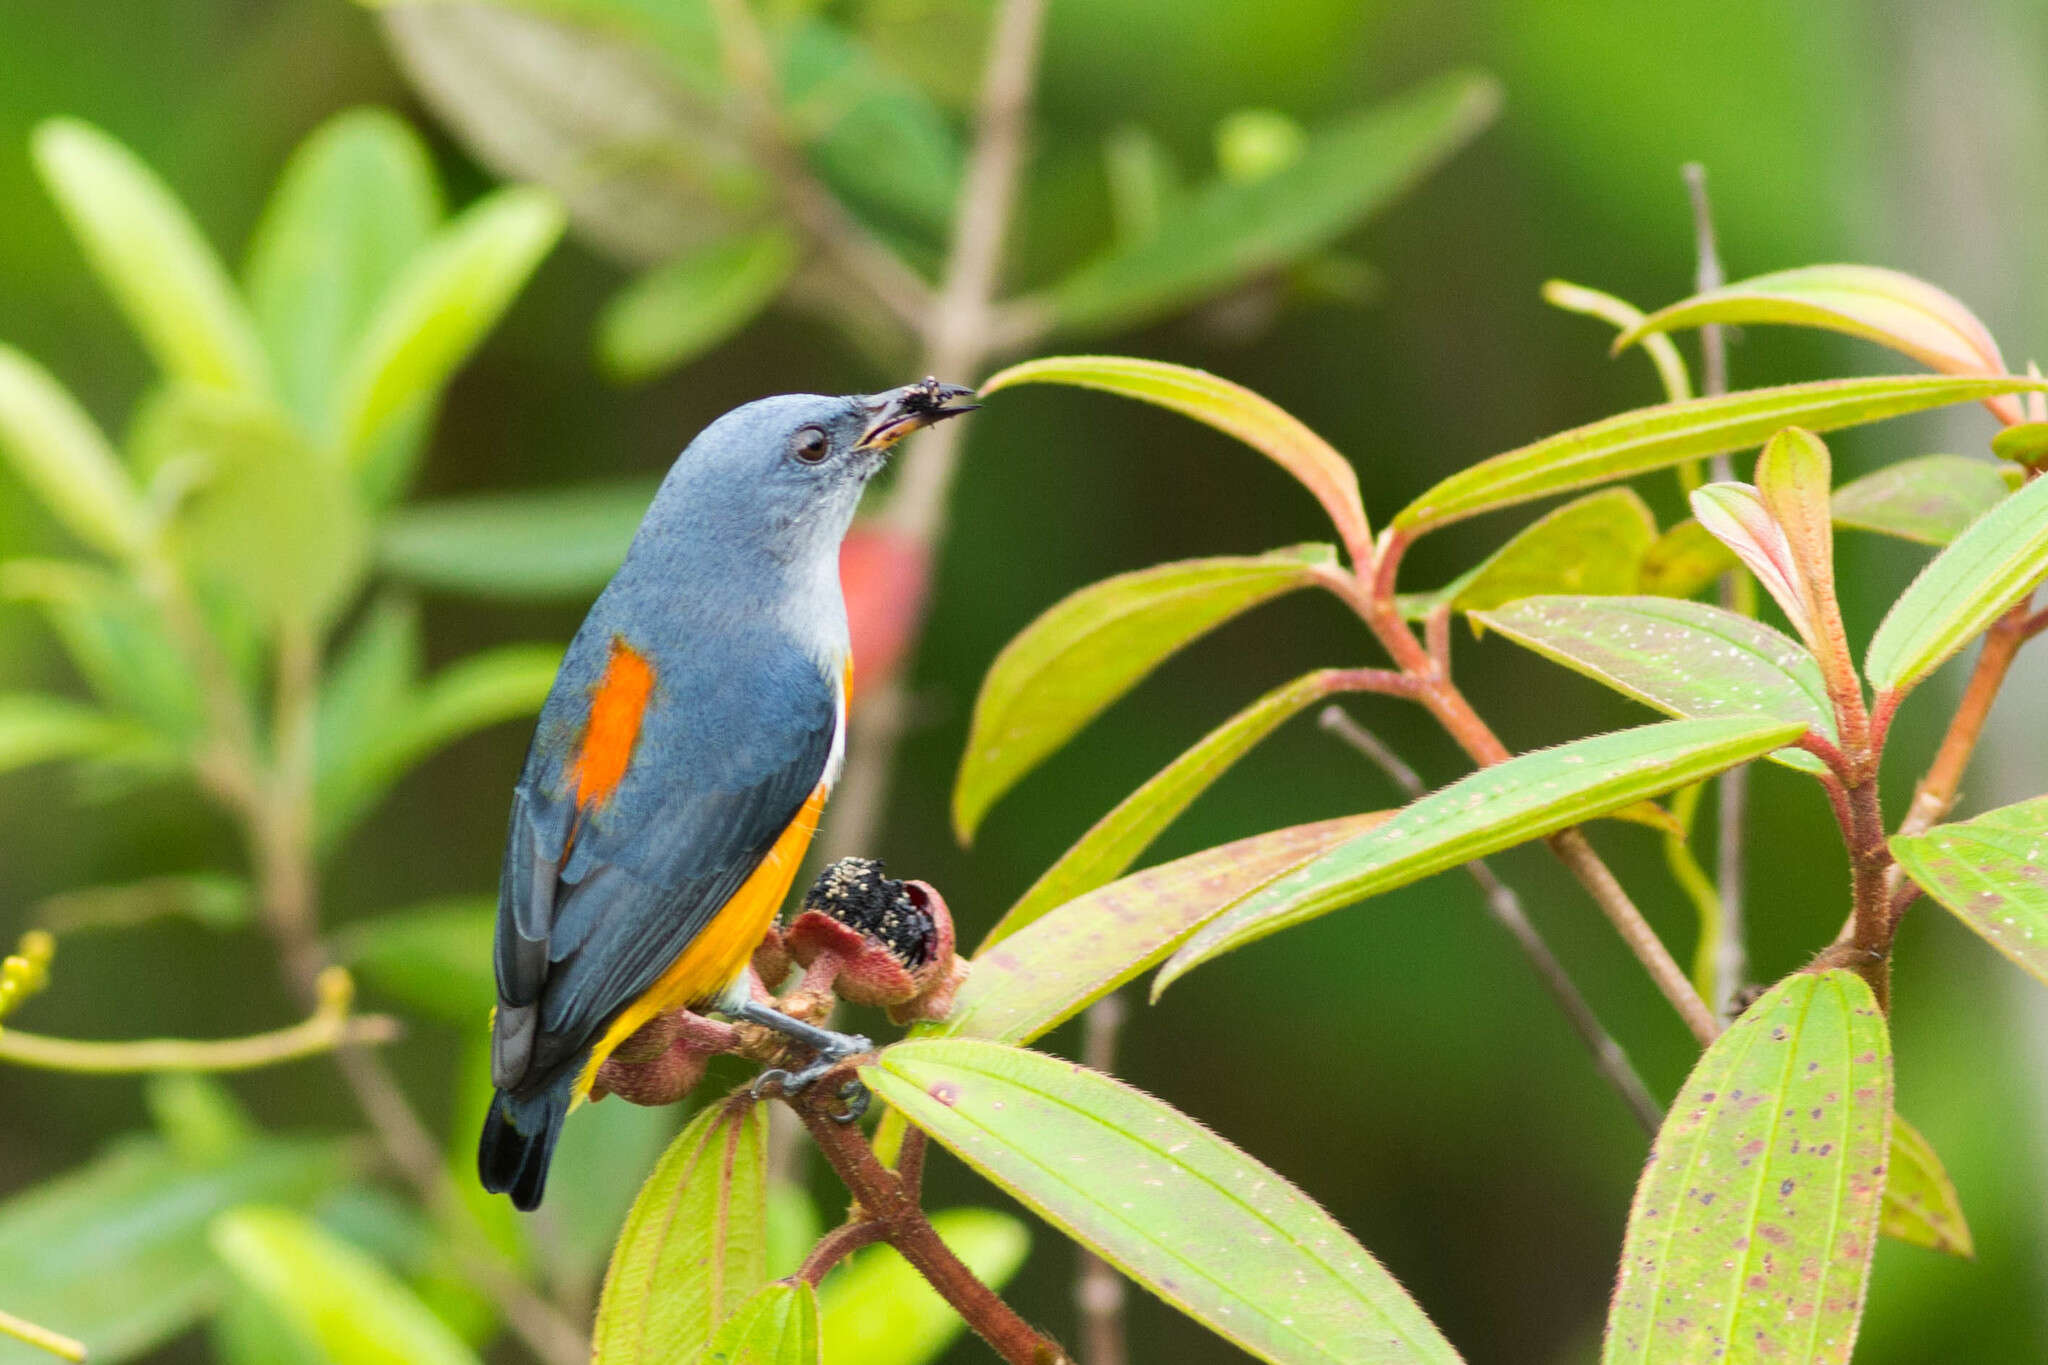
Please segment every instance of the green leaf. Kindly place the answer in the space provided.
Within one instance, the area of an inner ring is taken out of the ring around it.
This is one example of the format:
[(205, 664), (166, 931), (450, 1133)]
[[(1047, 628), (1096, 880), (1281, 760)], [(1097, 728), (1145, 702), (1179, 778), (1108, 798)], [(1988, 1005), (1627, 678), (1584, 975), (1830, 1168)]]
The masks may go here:
[(1328, 547), (1299, 547), (1254, 557), (1223, 557), (1175, 562), (1106, 579), (1069, 595), (1030, 624), (999, 654), (982, 683), (953, 797), (953, 821), (960, 839), (967, 841), (995, 801), (1092, 719), (1136, 685), (1169, 656), (1222, 623), (1272, 598), (1307, 586), (1333, 557)]
[(1926, 1138), (1904, 1118), (1894, 1113), (1879, 1230), (1887, 1237), (1970, 1260), (1975, 1258), (1973, 1239), (1961, 1208), (1959, 1196), (1940, 1158)]
[(1999, 458), (2038, 468), (2048, 456), (2048, 421), (2035, 420), (2008, 425), (1992, 437), (1990, 444), (1993, 454)]
[(1183, 200), (1177, 169), (1170, 154), (1149, 130), (1138, 124), (1122, 124), (1106, 135), (1102, 149), (1115, 242), (1124, 249), (1155, 237), (1170, 211)]
[(207, 1322), (208, 1343), (219, 1365), (330, 1365), (324, 1356), (303, 1339), (260, 1296), (237, 1285), (230, 1290)]
[(677, 1138), (648, 1178), (623, 1227), (606, 1276), (595, 1326), (593, 1365), (636, 1365), (692, 1359), (710, 1343), (718, 1325), (765, 1282), (765, 1197), (766, 1123), (763, 1108), (744, 1095), (708, 1105)]
[(720, 1327), (705, 1351), (695, 1358), (699, 1365), (815, 1365), (822, 1360), (818, 1301), (815, 1290), (806, 1282), (767, 1284), (744, 1303)]
[[(644, 1174), (653, 1169), (681, 1128), (681, 1111), (675, 1106), (641, 1106), (619, 1100), (585, 1107), (563, 1131), (547, 1188), (550, 1205), (559, 1209), (554, 1226), (534, 1243), (547, 1282), (574, 1302), (595, 1303), (615, 1241), (640, 1190)], [(458, 1173), (468, 1179), (474, 1166), (474, 1136), (465, 1130), (456, 1154), (465, 1169)], [(470, 1025), (477, 1026), (482, 1016), (473, 1012)]]
[(1906, 691), (1986, 629), (2021, 596), (2048, 576), (2048, 479), (2035, 479), (1972, 523), (1923, 569), (1889, 610), (1871, 642), (1865, 660), (1865, 673), (1880, 693)]
[(1930, 545), (1945, 545), (2012, 491), (1998, 465), (1961, 455), (1934, 454), (1896, 462), (1834, 490), (1832, 505), (1835, 524), (1872, 531)]
[(1103, 816), (1027, 890), (988, 933), (985, 945), (997, 942), (1051, 911), (1120, 877), (1164, 830), (1237, 761), (1282, 724), (1314, 702), (1345, 690), (1347, 674), (1341, 670), (1317, 670), (1271, 691), (1216, 728)]
[(211, 1224), (210, 1239), (217, 1254), (243, 1286), (259, 1296), (300, 1338), (317, 1344), (323, 1354), (340, 1365), (403, 1362), (407, 1365), (475, 1365), (479, 1358), (397, 1278), (364, 1252), (332, 1235), (299, 1213), (276, 1207), (244, 1206), (222, 1213)]
[(202, 693), (192, 668), (170, 637), (160, 612), (131, 579), (110, 574), (93, 565), (63, 560), (14, 560), (0, 563), (0, 597), (36, 604), (62, 641), (75, 667), (109, 708), (137, 718), (176, 746), (195, 738), (203, 725)]
[(39, 124), (30, 141), (36, 167), (93, 267), (165, 374), (198, 384), (261, 395), (270, 389), (267, 367), (256, 331), (221, 263), (170, 189), (126, 147), (96, 128), (76, 119), (56, 118)]
[(142, 551), (152, 537), (141, 495), (98, 427), (64, 387), (44, 368), (16, 349), (0, 343), (0, 453), (8, 456), (18, 476), (63, 526), (85, 544), (117, 558), (130, 559)]
[(385, 571), (422, 587), (494, 598), (541, 601), (586, 599), (596, 594), (617, 570), (656, 490), (650, 483), (636, 480), (417, 503), (396, 509), (385, 521), (378, 554)]
[(1691, 598), (1740, 565), (1731, 551), (1694, 519), (1688, 518), (1673, 525), (1645, 552), (1640, 565), (1639, 591), (1657, 596)]
[(334, 954), (371, 985), (434, 1017), (464, 1027), (477, 1026), (496, 995), (491, 954), (497, 906), (496, 896), (445, 897), (349, 923), (333, 937)]
[(1463, 612), (1477, 612), (1540, 593), (1625, 594), (1637, 591), (1643, 558), (1657, 539), (1657, 526), (1649, 509), (1631, 489), (1619, 488), (1599, 491), (1556, 508), (1520, 532), (1480, 564), (1436, 592), (1401, 596), (1403, 615), (1418, 620), (1442, 604)]
[[(233, 1161), (200, 1164), (181, 1159), (159, 1139), (129, 1136), (89, 1163), (14, 1195), (0, 1205), (0, 1279), (12, 1306), (31, 1307), (40, 1323), (85, 1341), (95, 1362), (115, 1362), (139, 1356), (196, 1325), (229, 1285), (227, 1277), (206, 1247), (205, 1230), (209, 1219), (226, 1208), (251, 1201), (308, 1202), (343, 1179), (350, 1164), (341, 1142), (259, 1139), (236, 1151)], [(41, 1360), (0, 1345), (0, 1361)]]
[(796, 240), (782, 227), (772, 227), (711, 243), (642, 274), (613, 296), (599, 316), (597, 338), (598, 358), (613, 380), (637, 383), (687, 363), (738, 332), (775, 299), (794, 272), (799, 260)]
[(399, 777), (454, 740), (486, 727), (537, 713), (550, 690), (563, 655), (557, 646), (511, 645), (482, 651), (446, 668), (414, 693), (407, 707), (384, 729), (370, 737), (319, 783), (316, 792), (321, 840), (329, 841), (347, 830)]
[(1110, 250), (1079, 268), (1053, 288), (1049, 301), (1057, 327), (1066, 332), (1104, 332), (1129, 328), (1216, 295), (1267, 271), (1329, 246), (1420, 180), (1490, 122), (1501, 100), (1493, 79), (1466, 71), (1431, 81), (1381, 106), (1358, 113), (1314, 134), (1300, 158), (1279, 172), (1249, 182), (1221, 178), (1187, 196), (1149, 239)]
[(1751, 1006), (1702, 1056), (1670, 1110), (1635, 1196), (1603, 1353), (1603, 1364), (1712, 1358), (1846, 1363), (1857, 1333), (1885, 1184), (1892, 1088), (1890, 1043), (1882, 1014), (1861, 978), (1836, 970), (1789, 977)]
[(1458, 1356), (1389, 1274), (1331, 1218), (1279, 1175), (1164, 1103), (1105, 1076), (1052, 1057), (983, 1041), (954, 1039), (900, 1043), (859, 1072), (878, 1095), (989, 1180), (1148, 1289), (1251, 1354), (1271, 1362), (1454, 1362)]
[(0, 773), (51, 761), (110, 753), (147, 737), (147, 732), (132, 724), (81, 703), (57, 696), (27, 693), (0, 694)]
[(202, 1073), (170, 1072), (144, 1077), (145, 1101), (156, 1127), (178, 1157), (197, 1166), (234, 1160), (256, 1140), (260, 1132), (253, 1119), (220, 1080)]
[[(555, 197), (532, 187), (511, 187), (490, 193), (446, 224), (387, 288), (339, 373), (333, 436), (358, 476), (368, 475), (367, 462), (392, 421), (433, 398), (503, 314), (560, 235), (566, 219)], [(403, 470), (369, 490), (379, 503), (404, 484)]]
[[(1529, 598), (1474, 617), (1481, 624), (1550, 659), (1675, 717), (1746, 715), (1797, 723), (1834, 742), (1836, 724), (1817, 661), (1802, 645), (1766, 625), (1718, 607), (1677, 599), (1654, 597), (1588, 598), (1558, 596)], [(1775, 761), (1804, 771), (1824, 772), (1825, 764), (1804, 750), (1786, 748), (1768, 756)]]
[(1277, 830), (1224, 844), (1129, 876), (1054, 908), (1012, 932), (1000, 924), (974, 956), (973, 969), (945, 1020), (919, 1025), (919, 1036), (964, 1036), (1018, 1044), (1030, 1043), (1161, 960), (1200, 925), (1260, 885), (1388, 819), (1392, 812), (1374, 812)]
[(356, 108), (331, 117), (295, 149), (254, 233), (246, 271), (250, 305), (276, 374), (280, 396), (309, 432), (332, 433), (337, 376), (389, 286), (432, 236), (442, 214), (441, 194), (430, 155), (418, 135), (401, 119), (382, 109)]
[(1638, 409), (1545, 438), (1473, 465), (1434, 486), (1397, 515), (1392, 527), (1410, 538), (1483, 512), (1660, 469), (1688, 460), (1757, 446), (1787, 424), (1826, 431), (1956, 403), (2048, 387), (2043, 381), (2014, 377), (1886, 376), (1815, 382), (1752, 390)]
[[(820, 1286), (819, 1309), (823, 1329), (824, 1365), (925, 1365), (939, 1358), (964, 1329), (963, 1319), (897, 1251), (879, 1244), (854, 1254)], [(1023, 1264), (1032, 1243), (1029, 1230), (1019, 1218), (989, 1209), (961, 1208), (934, 1212), (929, 1219), (939, 1237), (983, 1283), (999, 1293)]]
[[(1661, 309), (1624, 330), (1614, 343), (1616, 353), (1649, 336), (1683, 328), (1710, 325), (1782, 324), (1827, 329), (1875, 341), (1946, 374), (2001, 374), (2007, 368), (1989, 331), (1963, 304), (1937, 287), (1898, 271), (1859, 265), (1827, 265), (1786, 270), (1735, 282)], [(1993, 404), (2003, 420), (2018, 420), (2017, 403)]]
[(1305, 920), (1684, 786), (1770, 752), (1799, 735), (1805, 727), (1753, 716), (1669, 721), (1597, 736), (1504, 760), (1413, 802), (1388, 821), (1265, 885), (1197, 931), (1154, 978), (1153, 995), (1204, 961)]
[(1899, 834), (1890, 839), (1891, 852), (1911, 879), (2018, 967), (2048, 983), (2048, 796), (1990, 811), (1964, 822), (1940, 825), (1919, 834)]
[(320, 690), (315, 735), (316, 781), (329, 782), (381, 734), (397, 724), (413, 693), (423, 654), (418, 608), (410, 601), (388, 593), (380, 596), (363, 616), (331, 666)]
[(1245, 442), (1290, 473), (1318, 499), (1347, 546), (1367, 545), (1370, 533), (1353, 468), (1335, 449), (1296, 418), (1250, 390), (1207, 372), (1169, 363), (1112, 356), (1066, 356), (1026, 361), (996, 373), (980, 386), (983, 397), (1023, 383), (1057, 383), (1117, 394), (1173, 410)]
[(287, 416), (266, 399), (180, 385), (155, 404), (135, 438), (138, 455), (150, 468), (165, 469), (175, 461), (189, 468), (196, 485), (182, 499), (167, 530), (167, 541), (199, 579), (252, 606), (264, 620), (319, 629), (352, 598), (368, 566), (369, 526), (353, 486), (339, 469), (306, 446)]

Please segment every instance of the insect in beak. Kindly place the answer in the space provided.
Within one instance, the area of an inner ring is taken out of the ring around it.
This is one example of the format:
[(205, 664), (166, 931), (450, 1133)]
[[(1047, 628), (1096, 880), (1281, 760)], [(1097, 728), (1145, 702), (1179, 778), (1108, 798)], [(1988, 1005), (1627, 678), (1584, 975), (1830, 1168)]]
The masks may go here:
[(874, 415), (854, 448), (863, 451), (884, 451), (913, 432), (943, 420), (975, 410), (979, 405), (971, 401), (975, 395), (973, 389), (940, 383), (935, 377), (928, 376), (922, 381), (873, 396), (868, 402)]

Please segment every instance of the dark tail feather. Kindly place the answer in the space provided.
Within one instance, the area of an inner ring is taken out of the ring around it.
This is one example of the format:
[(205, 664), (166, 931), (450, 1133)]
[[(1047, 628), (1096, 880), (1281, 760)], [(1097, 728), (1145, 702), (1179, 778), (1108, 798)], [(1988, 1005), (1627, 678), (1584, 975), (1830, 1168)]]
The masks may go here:
[(484, 1121), (479, 1147), (479, 1175), (484, 1189), (494, 1193), (508, 1193), (517, 1208), (530, 1212), (540, 1206), (555, 1145), (568, 1111), (571, 1086), (566, 1081), (548, 1091), (520, 1098), (499, 1090)]

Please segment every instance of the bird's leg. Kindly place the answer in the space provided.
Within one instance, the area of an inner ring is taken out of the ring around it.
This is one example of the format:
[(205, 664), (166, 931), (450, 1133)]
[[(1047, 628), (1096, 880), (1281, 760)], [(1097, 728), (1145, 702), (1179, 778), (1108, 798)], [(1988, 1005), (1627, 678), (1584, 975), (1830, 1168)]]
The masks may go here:
[[(778, 1083), (784, 1094), (796, 1094), (847, 1059), (873, 1050), (872, 1042), (864, 1036), (834, 1032), (793, 1017), (760, 1002), (748, 1000), (725, 1010), (732, 1018), (768, 1028), (813, 1049), (817, 1056), (812, 1063), (794, 1072), (780, 1068), (764, 1071), (756, 1080), (754, 1088), (756, 1095), (769, 1083)], [(868, 1108), (868, 1091), (858, 1080), (849, 1080), (839, 1094), (847, 1103), (847, 1112), (834, 1116), (842, 1122), (855, 1122)]]

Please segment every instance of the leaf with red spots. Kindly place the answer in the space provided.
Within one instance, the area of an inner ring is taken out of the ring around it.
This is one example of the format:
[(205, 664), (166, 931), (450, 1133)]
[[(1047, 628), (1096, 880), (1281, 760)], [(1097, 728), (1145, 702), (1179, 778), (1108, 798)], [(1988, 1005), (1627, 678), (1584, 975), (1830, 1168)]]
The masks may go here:
[(1897, 835), (1891, 841), (1892, 852), (1911, 879), (2015, 964), (2038, 979), (2048, 983), (2048, 797), (2041, 797), (1980, 815), (1968, 821), (1938, 826), (1918, 835)]
[(625, 1365), (695, 1359), (707, 1348), (722, 1321), (737, 1312), (766, 1281), (766, 1125), (763, 1107), (743, 1097), (711, 1104), (684, 1129), (653, 1170), (628, 1215), (606, 1275), (594, 1329), (593, 1365)]
[(1860, 1320), (1887, 1169), (1892, 1095), (1890, 1044), (1884, 1020), (1866, 983), (1850, 972), (1798, 973), (1771, 989), (1706, 1051), (1673, 1104), (1635, 1194), (1602, 1364), (1711, 1360), (1848, 1361)]
[(1161, 1101), (1094, 1071), (1043, 1054), (982, 1041), (953, 1039), (898, 1043), (859, 1073), (875, 1093), (984, 1176), (1139, 1283), (1256, 1357), (1289, 1365), (1393, 1365), (1397, 1362), (1455, 1363), (1459, 1356), (1391, 1276), (1333, 1219), (1285, 1179)]

